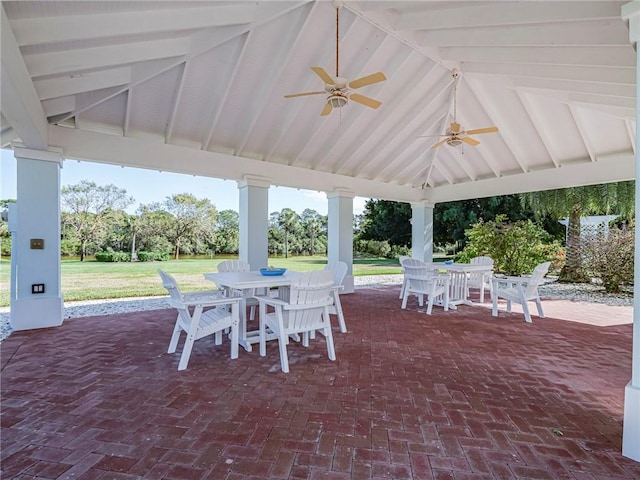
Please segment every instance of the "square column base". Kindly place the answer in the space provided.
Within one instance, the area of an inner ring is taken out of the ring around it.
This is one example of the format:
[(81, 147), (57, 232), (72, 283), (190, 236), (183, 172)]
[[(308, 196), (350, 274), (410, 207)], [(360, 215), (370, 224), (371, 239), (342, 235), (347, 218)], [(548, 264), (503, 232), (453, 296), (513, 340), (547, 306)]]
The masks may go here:
[(624, 416), (623, 425), (623, 432), (622, 455), (636, 461), (640, 462), (640, 388), (632, 386), (630, 382), (625, 388)]
[(16, 331), (60, 326), (63, 322), (63, 299), (60, 295), (56, 297), (35, 298), (21, 299), (16, 299), (11, 302), (10, 320), (10, 324), (13, 330)]
[(343, 285), (343, 289), (340, 292), (341, 296), (343, 294), (347, 294), (354, 293), (354, 277), (351, 275), (345, 275), (342, 285)]

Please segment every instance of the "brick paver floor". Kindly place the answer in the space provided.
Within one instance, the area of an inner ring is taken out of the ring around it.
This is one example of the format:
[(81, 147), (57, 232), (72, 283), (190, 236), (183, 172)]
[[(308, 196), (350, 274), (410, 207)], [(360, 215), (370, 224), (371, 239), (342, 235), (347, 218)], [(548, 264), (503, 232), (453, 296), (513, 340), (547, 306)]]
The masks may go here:
[(447, 313), (436, 307), (431, 317), (420, 312), (413, 298), (407, 310), (401, 310), (397, 287), (364, 289), (342, 297), (349, 333), (335, 333), (337, 361), (329, 362), (321, 335), (306, 348), (294, 343), (289, 346), (291, 373), (280, 372), (277, 343), (269, 342), (266, 358), (241, 349), (239, 360), (229, 359), (229, 343), (216, 347), (212, 338), (197, 341), (187, 371), (177, 372), (179, 354), (166, 354), (175, 316), (172, 309), (68, 320), (60, 328), (14, 333), (1, 344), (1, 478), (148, 479), (466, 479), (640, 479), (640, 464), (620, 456), (624, 387), (631, 377), (631, 325), (598, 326), (545, 317), (526, 325), (520, 312), (493, 317), (487, 308), (465, 306)]

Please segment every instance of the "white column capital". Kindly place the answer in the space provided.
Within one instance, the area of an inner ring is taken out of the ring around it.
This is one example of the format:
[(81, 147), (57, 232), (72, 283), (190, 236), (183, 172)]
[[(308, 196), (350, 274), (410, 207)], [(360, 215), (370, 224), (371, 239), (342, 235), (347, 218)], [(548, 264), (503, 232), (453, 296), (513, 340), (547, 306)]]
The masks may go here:
[(249, 187), (256, 187), (269, 188), (273, 182), (269, 178), (260, 176), (244, 175), (242, 180), (237, 181), (238, 188)]
[(14, 151), (14, 157), (25, 158), (36, 160), (48, 161), (58, 163), (62, 168), (64, 159), (62, 148), (50, 147), (46, 150), (42, 150), (27, 148), (23, 145), (19, 143), (12, 143), (13, 153)]
[(327, 196), (328, 199), (333, 198), (355, 198), (355, 193), (352, 191), (348, 189), (344, 188), (337, 188), (332, 191), (328, 192), (326, 192)]
[(435, 203), (431, 201), (425, 200), (418, 202), (411, 202), (410, 204), (412, 208), (433, 208), (435, 207)]
[(622, 19), (628, 22), (630, 43), (634, 44), (640, 40), (640, 0), (634, 0), (623, 5), (621, 9), (621, 15)]

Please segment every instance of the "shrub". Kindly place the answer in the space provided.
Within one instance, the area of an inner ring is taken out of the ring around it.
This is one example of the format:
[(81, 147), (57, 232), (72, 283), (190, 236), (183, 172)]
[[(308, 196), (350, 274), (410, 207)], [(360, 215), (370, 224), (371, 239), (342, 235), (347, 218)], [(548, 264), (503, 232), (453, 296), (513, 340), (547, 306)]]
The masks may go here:
[(494, 269), (512, 276), (531, 272), (538, 264), (547, 261), (561, 262), (562, 256), (562, 247), (556, 242), (550, 242), (550, 236), (543, 228), (528, 220), (508, 223), (506, 215), (497, 215), (494, 221), (478, 222), (465, 232), (468, 239), (467, 245), (463, 251), (456, 255), (456, 261), (467, 262), (475, 256), (486, 255), (494, 259)]
[(358, 240), (355, 242), (354, 249), (356, 252), (377, 257), (387, 257), (388, 259), (391, 252), (391, 247), (387, 241), (367, 240)]
[(170, 256), (169, 252), (155, 251), (141, 251), (137, 253), (138, 261), (144, 262), (153, 261), (168, 261)]
[(619, 292), (622, 285), (633, 284), (634, 274), (634, 246), (635, 238), (633, 225), (611, 229), (607, 237), (600, 235), (594, 235), (584, 240), (584, 264), (590, 274), (600, 279), (606, 291), (613, 293)]
[(131, 260), (130, 254), (126, 252), (97, 252), (95, 255), (96, 261), (101, 262), (127, 262)]

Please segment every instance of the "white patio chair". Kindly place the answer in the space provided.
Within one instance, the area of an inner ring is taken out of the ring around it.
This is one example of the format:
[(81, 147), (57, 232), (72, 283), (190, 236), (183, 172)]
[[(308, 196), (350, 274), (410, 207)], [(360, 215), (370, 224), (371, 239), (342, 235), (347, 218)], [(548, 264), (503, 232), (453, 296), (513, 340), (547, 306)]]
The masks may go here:
[(480, 302), (483, 303), (485, 295), (485, 289), (489, 289), (490, 296), (493, 289), (492, 284), (492, 269), (495, 261), (489, 256), (478, 256), (470, 259), (470, 264), (473, 265), (486, 266), (488, 270), (480, 272), (469, 272), (467, 280), (467, 299), (469, 296), (469, 288), (478, 288), (480, 291)]
[(158, 272), (162, 280), (163, 286), (170, 292), (169, 304), (178, 311), (176, 322), (167, 353), (175, 353), (182, 330), (187, 334), (177, 370), (183, 370), (187, 368), (194, 342), (199, 339), (210, 335), (215, 334), (215, 344), (219, 346), (222, 342), (222, 332), (231, 329), (231, 359), (238, 359), (239, 321), (238, 309), (241, 297), (234, 298), (226, 297), (219, 291), (211, 291), (182, 293), (173, 277), (159, 268)]
[[(255, 289), (245, 289), (241, 291), (231, 292), (226, 292), (230, 296), (240, 296), (243, 298), (241, 306), (241, 314), (246, 316), (246, 308), (250, 306), (250, 312), (249, 319), (254, 321), (255, 317), (256, 308), (259, 304), (255, 298), (256, 293), (264, 293), (262, 292), (256, 292)], [(218, 273), (231, 272), (250, 272), (250, 265), (244, 261), (238, 260), (227, 260), (220, 262), (217, 266)]]
[(423, 295), (427, 295), (427, 314), (431, 314), (433, 305), (437, 301), (443, 305), (445, 311), (448, 311), (449, 303), (450, 275), (446, 274), (440, 274), (419, 260), (415, 259), (409, 259), (404, 261), (405, 277), (407, 281), (402, 302), (402, 309), (406, 309), (408, 297), (413, 293), (418, 295), (419, 306), (423, 306)]
[[(257, 296), (260, 306), (260, 356), (266, 356), (266, 340), (267, 330), (275, 335), (278, 341), (282, 371), (287, 373), (289, 369), (287, 346), (289, 336), (296, 336), (302, 333), (302, 346), (308, 346), (310, 333), (320, 329), (325, 338), (329, 360), (336, 360), (335, 351), (329, 314), (329, 308), (334, 302), (332, 293), (334, 284), (333, 272), (326, 270), (316, 270), (303, 273), (294, 280), (290, 288), (289, 300), (285, 301), (267, 296)], [(267, 312), (267, 306), (273, 307), (274, 312)]]
[(539, 317), (544, 318), (543, 310), (538, 290), (538, 286), (544, 284), (544, 277), (547, 273), (550, 266), (550, 262), (545, 262), (537, 265), (530, 277), (513, 277), (499, 278), (495, 277), (492, 279), (493, 289), (492, 295), (493, 299), (493, 304), (492, 315), (498, 317), (498, 308), (497, 303), (499, 298), (505, 299), (507, 304), (507, 312), (511, 312), (511, 306), (512, 302), (522, 305), (525, 320), (528, 324), (532, 322), (528, 306), (528, 301), (533, 301), (536, 303)]
[(329, 308), (330, 315), (337, 315), (341, 333), (346, 333), (347, 331), (346, 325), (340, 299), (340, 291), (344, 289), (343, 281), (348, 269), (347, 263), (340, 261), (336, 262), (330, 263), (325, 266), (325, 270), (331, 271), (334, 279), (334, 283), (332, 291), (334, 302)]

